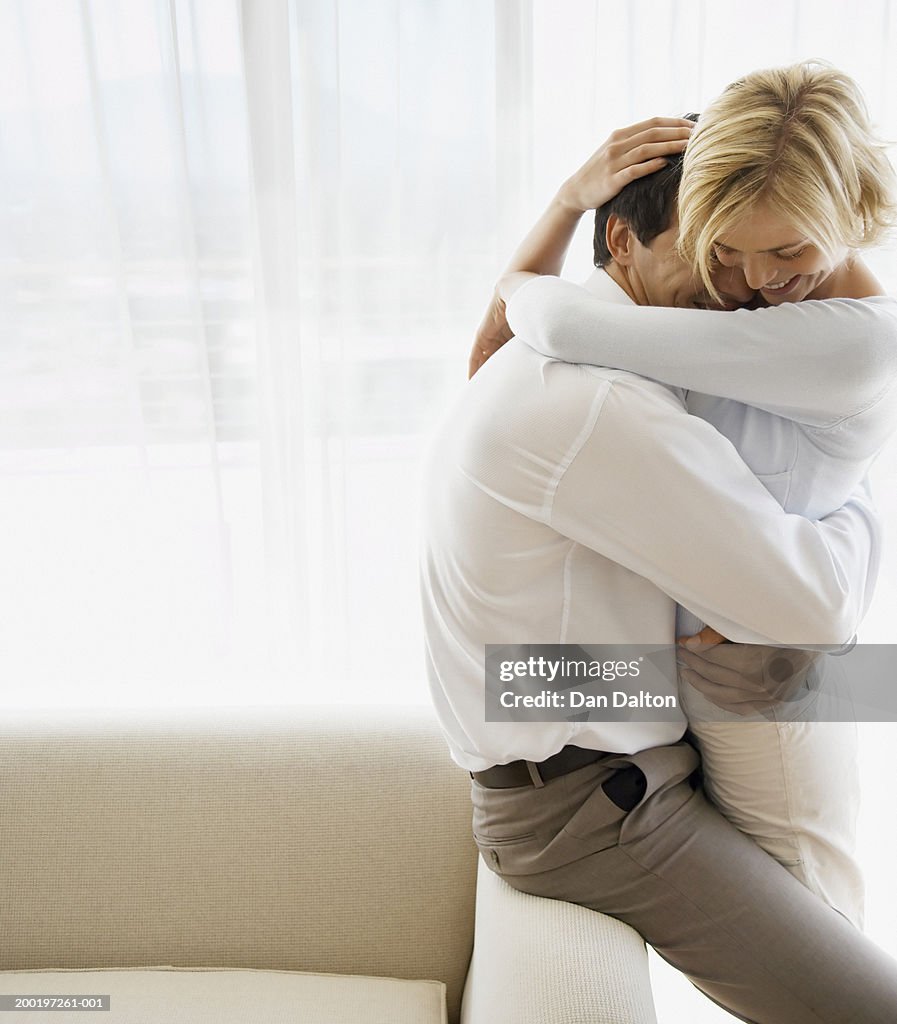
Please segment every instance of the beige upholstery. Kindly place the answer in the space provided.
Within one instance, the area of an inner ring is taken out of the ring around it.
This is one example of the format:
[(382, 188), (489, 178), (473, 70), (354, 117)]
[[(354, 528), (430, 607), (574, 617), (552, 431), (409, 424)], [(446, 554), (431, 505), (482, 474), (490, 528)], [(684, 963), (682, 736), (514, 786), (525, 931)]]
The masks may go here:
[[(0, 725), (0, 972), (78, 969), (93, 993), (119, 992), (106, 1024), (152, 1019), (178, 1020), (161, 999), (201, 1006), (213, 989), (221, 1012), (183, 1016), (192, 1021), (241, 1019), (234, 1008), (263, 987), (284, 1015), (267, 1010), (255, 1019), (330, 1022), (328, 1005), (339, 1009), (339, 1022), (441, 1020), (444, 984), (448, 1022), (456, 1024), (473, 944), (478, 855), (470, 834), (469, 777), (452, 763), (430, 707), (336, 705), (213, 709), (4, 711)], [(644, 946), (630, 929), (581, 908), (519, 894), (483, 868), (480, 884), (477, 951), (464, 1008), (465, 1024), (593, 1021), (652, 1022)], [(0, 974), (0, 993), (70, 991), (69, 978), (43, 975)], [(516, 984), (523, 1014), (495, 994)], [(53, 1011), (54, 1024), (86, 1017)], [(356, 977), (311, 978), (310, 974)]]
[(620, 922), (578, 906), (525, 894), (513, 889), (485, 866), (481, 859), (476, 898), (476, 944), (466, 983), (461, 1022), (467, 1024), (483, 1021), (512, 1021), (516, 1024), (619, 1024), (623, 1022), (655, 1022), (645, 944), (637, 932)]
[[(20, 1019), (31, 1024), (60, 1024), (64, 1020), (80, 1022), (113, 1020), (116, 1024), (145, 1024), (150, 1021), (163, 1021), (167, 1024), (246, 1024), (251, 1021), (266, 1024), (343, 1024), (347, 1021), (369, 1021), (387, 1024), (446, 1024), (445, 986), (438, 982), (232, 969), (159, 967), (139, 969), (63, 972), (0, 972), (0, 993), (50, 993), (60, 995), (109, 995), (110, 1012), (99, 1015), (90, 1011), (22, 1010)], [(2, 1020), (16, 1019), (16, 1014), (3, 1013)]]

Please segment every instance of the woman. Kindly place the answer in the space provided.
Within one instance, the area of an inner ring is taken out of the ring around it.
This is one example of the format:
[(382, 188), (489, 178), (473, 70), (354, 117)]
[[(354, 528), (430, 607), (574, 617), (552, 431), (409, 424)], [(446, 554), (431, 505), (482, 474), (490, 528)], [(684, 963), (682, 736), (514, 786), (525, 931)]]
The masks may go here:
[[(895, 178), (881, 146), (873, 137), (859, 89), (848, 77), (819, 61), (753, 73), (733, 84), (702, 116), (696, 130), (671, 120), (617, 134), (569, 182), (515, 255), (477, 338), (471, 370), (512, 331), (544, 354), (569, 361), (615, 366), (704, 394), (690, 396), (689, 408), (713, 422), (738, 447), (750, 435), (752, 458), (745, 459), (785, 509), (815, 519), (844, 504), (897, 424), (897, 308), (856, 254), (876, 242), (895, 218)], [(682, 697), (704, 760), (707, 791), (722, 810), (806, 884), (857, 924), (862, 920), (862, 885), (851, 854), (855, 821), (855, 725), (822, 722), (748, 723), (705, 721), (708, 704), (690, 683), (696, 662), (683, 670)], [(766, 308), (729, 312), (628, 306), (601, 301), (574, 284), (518, 272), (558, 273), (582, 203), (602, 205), (629, 180), (663, 167), (664, 154), (674, 154), (686, 144), (679, 207), (679, 248), (707, 297), (717, 300), (720, 272), (740, 275)], [(679, 632), (696, 632), (701, 624), (682, 615)]]

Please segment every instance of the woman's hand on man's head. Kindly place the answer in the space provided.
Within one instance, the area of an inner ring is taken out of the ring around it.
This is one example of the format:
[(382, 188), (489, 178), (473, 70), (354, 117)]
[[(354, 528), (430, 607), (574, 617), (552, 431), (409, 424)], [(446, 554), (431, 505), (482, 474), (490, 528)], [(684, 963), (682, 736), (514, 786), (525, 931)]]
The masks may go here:
[(659, 170), (667, 163), (667, 157), (681, 154), (695, 124), (687, 119), (656, 117), (615, 131), (580, 169), (565, 182), (545, 213), (515, 253), (509, 265), (513, 269), (499, 280), (489, 307), (478, 329), (468, 363), (468, 376), (472, 377), (485, 361), (513, 336), (506, 315), (506, 305), (513, 293), (537, 271), (541, 274), (560, 274), (566, 251), (582, 212), (595, 209), (611, 199), (629, 182)]
[(614, 131), (581, 168), (566, 181), (559, 192), (559, 200), (574, 211), (583, 212), (596, 209), (614, 197), (630, 182), (660, 170), (667, 162), (667, 158), (683, 152), (695, 126), (694, 122), (680, 118), (655, 117)]

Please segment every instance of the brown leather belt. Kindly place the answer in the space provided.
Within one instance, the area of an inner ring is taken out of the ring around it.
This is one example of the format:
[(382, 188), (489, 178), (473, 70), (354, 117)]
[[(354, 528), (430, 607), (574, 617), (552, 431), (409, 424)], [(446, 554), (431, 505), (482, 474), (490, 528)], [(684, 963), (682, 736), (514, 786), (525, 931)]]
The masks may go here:
[(541, 762), (528, 762), (524, 760), (518, 760), (505, 764), (497, 765), (482, 771), (469, 773), (471, 777), (483, 786), (489, 788), (509, 788), (535, 784), (529, 765), (534, 768), (544, 783), (608, 756), (608, 752), (568, 745), (556, 754)]

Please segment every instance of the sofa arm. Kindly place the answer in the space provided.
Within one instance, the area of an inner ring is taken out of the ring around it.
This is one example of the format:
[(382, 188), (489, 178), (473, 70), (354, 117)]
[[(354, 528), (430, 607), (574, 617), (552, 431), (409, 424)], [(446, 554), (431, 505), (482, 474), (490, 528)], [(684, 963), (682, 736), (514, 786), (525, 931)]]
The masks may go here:
[(481, 857), (478, 866), (475, 942), (462, 1000), (461, 1024), (656, 1024), (645, 943), (635, 931), (621, 922), (578, 905), (519, 892), (486, 867)]

